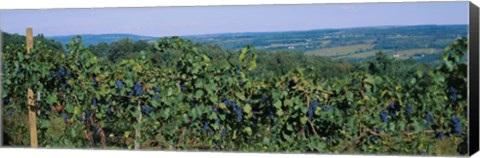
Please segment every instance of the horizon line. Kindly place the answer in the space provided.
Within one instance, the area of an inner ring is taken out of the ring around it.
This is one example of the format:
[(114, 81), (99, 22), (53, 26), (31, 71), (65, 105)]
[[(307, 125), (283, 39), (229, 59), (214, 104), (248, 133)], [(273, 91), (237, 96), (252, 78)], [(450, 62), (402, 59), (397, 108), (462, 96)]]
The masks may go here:
[[(351, 29), (369, 28), (386, 27), (404, 27), (425, 26), (447, 26), (470, 25), (467, 23), (465, 24), (425, 24), (403, 25), (373, 25), (365, 26), (347, 27), (325, 28), (308, 29), (298, 30), (294, 30), (272, 31), (257, 31), (235, 32), (227, 32), (213, 33), (199, 34), (177, 35), (152, 36), (148, 35), (144, 35), (132, 33), (100, 33), (96, 34), (94, 33), (78, 34), (56, 35), (50, 36), (46, 36), (42, 33), (38, 33), (37, 35), (43, 34), (45, 38), (61, 37), (78, 36), (83, 36), (88, 35), (92, 36), (107, 35), (112, 35), (116, 34), (123, 35), (131, 35), (145, 37), (154, 38), (171, 37), (176, 36), (180, 37), (199, 36), (225, 35), (228, 34), (245, 34), (266, 33), (274, 33), (295, 32), (304, 32), (313, 31), (330, 30)], [(9, 33), (9, 34), (16, 35), (14, 34), (26, 36), (24, 34), (14, 33)], [(1, 33), (2, 32), (8, 33), (9, 32), (6, 32), (0, 29)]]

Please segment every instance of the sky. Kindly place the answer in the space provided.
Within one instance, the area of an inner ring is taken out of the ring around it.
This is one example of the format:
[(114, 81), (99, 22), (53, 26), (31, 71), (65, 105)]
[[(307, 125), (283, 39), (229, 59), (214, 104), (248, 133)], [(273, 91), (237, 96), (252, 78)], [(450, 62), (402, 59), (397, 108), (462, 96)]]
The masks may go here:
[(409, 25), (435, 24), (439, 25), (452, 24), (468, 24), (468, 2), (412, 2), (408, 3), (368, 3), (346, 4), (321, 4), (299, 5), (272, 5), (238, 6), (162, 7), (136, 8), (105, 8), (83, 9), (54, 9), (32, 10), (0, 10), (0, 28), (3, 32), (25, 34), (26, 27), (33, 27), (34, 34), (42, 33), (46, 36), (53, 36), (83, 34), (97, 34), (124, 33), (158, 37), (175, 35), (180, 36), (222, 33), (290, 31), (335, 28), (344, 28), (374, 26)]

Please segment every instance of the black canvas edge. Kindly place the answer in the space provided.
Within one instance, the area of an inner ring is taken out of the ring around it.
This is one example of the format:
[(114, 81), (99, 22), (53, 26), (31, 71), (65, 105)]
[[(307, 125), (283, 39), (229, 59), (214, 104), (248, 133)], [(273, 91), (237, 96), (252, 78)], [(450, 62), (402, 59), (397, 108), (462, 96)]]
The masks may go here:
[[(3, 147), (4, 140), (3, 139), (4, 132), (3, 129), (3, 97), (1, 97), (3, 93), (3, 74), (2, 70), (4, 69), (0, 69), (0, 105), (0, 148)], [(2, 47), (3, 42), (2, 39), (3, 39), (2, 35), (3, 31), (0, 27), (0, 65), (3, 65), (3, 49), (2, 51), (3, 45)], [(0, 20), (2, 19), (2, 15), (0, 11)]]
[(474, 4), (470, 1), (469, 10), (469, 29), (468, 48), (469, 52), (468, 59), (468, 74), (469, 72), (468, 80), (469, 94), (468, 96), (469, 100), (468, 104), (469, 110), (469, 121), (468, 125), (469, 131), (468, 135), (469, 143), (469, 155), (471, 156), (476, 153), (479, 149), (479, 87), (479, 40), (479, 8)]

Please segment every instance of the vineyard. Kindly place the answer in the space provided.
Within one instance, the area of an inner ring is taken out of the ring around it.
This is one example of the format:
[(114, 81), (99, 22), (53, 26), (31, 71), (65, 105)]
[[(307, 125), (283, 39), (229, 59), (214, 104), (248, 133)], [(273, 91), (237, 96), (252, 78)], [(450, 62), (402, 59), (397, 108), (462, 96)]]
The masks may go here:
[(166, 150), (260, 152), (401, 154), (410, 155), (463, 155), (467, 153), (468, 126), (467, 111), (467, 65), (462, 61), (467, 49), (467, 38), (458, 39), (445, 49), (441, 63), (430, 69), (412, 69), (405, 73), (398, 73), (388, 56), (378, 53), (376, 59), (363, 63), (367, 69), (349, 72), (347, 76), (323, 78), (300, 66), (293, 68), (286, 73), (267, 77), (253, 74), (260, 65), (257, 61), (258, 54), (251, 45), (235, 52), (220, 64), (213, 57), (200, 52), (198, 44), (176, 37), (161, 38), (153, 46), (158, 53), (177, 52), (178, 56), (170, 67), (155, 66), (152, 61), (156, 59), (145, 53), (138, 59), (125, 59), (112, 63), (99, 58), (82, 45), (81, 37), (76, 37), (66, 47), (66, 52), (57, 51), (38, 40), (28, 54), (25, 45), (7, 45), (3, 53), (2, 78), (3, 118), (5, 144), (11, 146), (29, 146), (27, 90), (33, 90), (37, 122), (38, 146), (49, 148), (93, 148), (116, 149)]

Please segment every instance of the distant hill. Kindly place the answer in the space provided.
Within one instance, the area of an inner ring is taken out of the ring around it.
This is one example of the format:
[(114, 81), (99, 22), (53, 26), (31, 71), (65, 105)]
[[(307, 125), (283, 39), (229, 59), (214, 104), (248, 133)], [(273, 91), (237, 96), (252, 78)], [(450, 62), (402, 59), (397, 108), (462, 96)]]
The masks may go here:
[[(463, 36), (467, 36), (468, 30), (468, 25), (418, 25), (416, 26), (388, 26), (328, 29), (297, 31), (275, 32), (260, 32), (230, 33), (212, 34), (202, 35), (180, 36), (205, 45), (218, 45), (225, 49), (237, 49), (245, 47), (247, 45), (252, 45), (259, 50), (274, 51), (283, 51), (304, 52), (307, 54), (321, 56), (349, 61), (361, 61), (372, 58), (379, 50), (388, 53), (397, 58), (425, 62), (430, 62), (437, 59), (446, 46), (450, 44), (456, 39)], [(130, 34), (102, 34), (98, 35), (81, 35), (85, 46), (105, 42), (109, 43), (128, 38), (135, 41), (142, 40), (152, 42), (162, 37), (156, 37), (142, 36)], [(55, 36), (46, 38), (58, 41), (64, 44), (69, 43), (73, 35), (69, 36)]]
[(248, 33), (236, 33), (195, 36), (188, 36), (186, 37), (202, 44), (211, 44), (218, 45), (226, 49), (238, 49), (250, 44), (260, 50), (273, 51), (283, 51), (306, 52), (306, 54), (326, 57), (336, 59), (340, 59), (348, 61), (363, 61), (372, 58), (377, 52), (382, 51), (402, 60), (413, 60), (419, 62), (431, 62), (437, 60), (444, 49), (458, 38), (467, 36), (468, 30), (468, 25), (418, 25), (414, 26), (390, 26), (368, 27), (333, 29), (310, 30), (304, 31), (272, 32)]
[[(150, 42), (157, 40), (160, 37), (155, 37), (143, 36), (131, 34), (100, 34), (96, 35), (92, 34), (81, 34), (82, 40), (85, 46), (91, 45), (95, 45), (101, 42), (111, 43), (114, 42), (119, 41), (119, 40), (128, 38), (134, 40), (132, 41), (144, 40)], [(54, 36), (46, 37), (46, 38), (66, 44), (70, 42), (72, 38), (76, 37), (78, 35), (67, 35), (65, 36)]]

